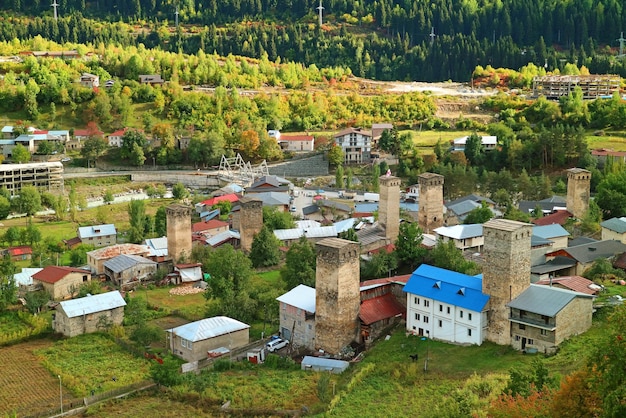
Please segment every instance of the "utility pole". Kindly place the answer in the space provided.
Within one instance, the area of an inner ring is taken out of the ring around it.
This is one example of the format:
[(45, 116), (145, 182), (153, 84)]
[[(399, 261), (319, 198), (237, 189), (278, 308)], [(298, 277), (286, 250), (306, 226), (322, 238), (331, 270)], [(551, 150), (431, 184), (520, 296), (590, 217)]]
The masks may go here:
[(175, 14), (175, 23), (176, 29), (178, 29), (179, 21), (179, 9), (177, 4)]
[(434, 31), (434, 27), (431, 28), (431, 33), (429, 34), (431, 45), (434, 43), (434, 40), (436, 36)]
[(53, 0), (51, 7), (53, 7), (54, 11), (54, 19), (57, 20), (58, 20), (57, 6), (58, 8), (59, 4), (55, 1), (57, 0)]
[(323, 12), (324, 8), (322, 5), (322, 0), (319, 0), (319, 5), (316, 9), (318, 10), (319, 20), (319, 25), (321, 28), (323, 21)]

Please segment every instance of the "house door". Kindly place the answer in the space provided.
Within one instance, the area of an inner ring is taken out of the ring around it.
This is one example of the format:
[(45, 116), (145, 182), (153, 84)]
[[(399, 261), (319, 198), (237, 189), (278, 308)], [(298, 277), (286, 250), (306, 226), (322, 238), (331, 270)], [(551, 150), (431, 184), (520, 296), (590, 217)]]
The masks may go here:
[(418, 334), (419, 336), (423, 336), (424, 335), (424, 331), (423, 328), (419, 328), (418, 330)]
[(281, 332), (281, 337), (284, 339), (291, 341), (291, 330), (285, 327), (282, 327)]
[(522, 337), (521, 349), (524, 350), (526, 346), (527, 340), (527, 338), (526, 337)]

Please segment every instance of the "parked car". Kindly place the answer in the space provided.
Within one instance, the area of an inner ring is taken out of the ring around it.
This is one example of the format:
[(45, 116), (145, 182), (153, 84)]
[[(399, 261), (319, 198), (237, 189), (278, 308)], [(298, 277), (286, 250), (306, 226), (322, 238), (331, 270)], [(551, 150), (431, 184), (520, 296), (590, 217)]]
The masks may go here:
[(267, 347), (268, 351), (273, 352), (281, 349), (285, 347), (289, 344), (289, 341), (281, 338), (278, 338), (271, 341), (266, 344), (266, 349)]
[(61, 162), (67, 162), (71, 161), (71, 158), (67, 157), (63, 158), (62, 157)]

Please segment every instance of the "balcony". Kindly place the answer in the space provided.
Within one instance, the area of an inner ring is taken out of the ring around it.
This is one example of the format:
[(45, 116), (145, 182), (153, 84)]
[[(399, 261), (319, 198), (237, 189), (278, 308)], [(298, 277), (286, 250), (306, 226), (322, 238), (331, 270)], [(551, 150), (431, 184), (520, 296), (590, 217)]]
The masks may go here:
[(545, 321), (531, 318), (511, 315), (509, 317), (509, 321), (516, 323), (542, 329), (549, 331), (554, 331), (556, 328), (556, 324), (555, 326), (553, 317), (547, 324)]

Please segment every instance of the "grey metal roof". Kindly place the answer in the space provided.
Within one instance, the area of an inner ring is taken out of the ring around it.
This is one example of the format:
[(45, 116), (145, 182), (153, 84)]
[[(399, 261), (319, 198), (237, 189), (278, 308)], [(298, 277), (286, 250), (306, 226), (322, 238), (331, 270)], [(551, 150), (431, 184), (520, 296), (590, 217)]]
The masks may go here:
[(569, 254), (577, 261), (581, 263), (588, 263), (600, 258), (609, 258), (621, 253), (626, 252), (626, 245), (616, 240), (604, 240), (586, 244), (580, 245), (563, 249), (565, 251)]
[(447, 227), (443, 226), (435, 229), (434, 232), (441, 236), (448, 237), (454, 239), (465, 239), (470, 238), (479, 237), (483, 235), (483, 224), (469, 224), (467, 225), (458, 225)]
[(619, 218), (615, 217), (608, 220), (604, 221), (600, 224), (603, 228), (606, 228), (617, 233), (622, 234), (626, 232), (626, 217), (621, 217)]
[(78, 227), (78, 236), (82, 239), (93, 237), (98, 237), (111, 235), (115, 235), (117, 232), (114, 224), (106, 224), (102, 225), (97, 225), (82, 227)]
[(146, 239), (146, 244), (150, 251), (149, 256), (167, 256), (168, 252), (167, 237), (161, 237), (159, 238)]
[(319, 204), (325, 207), (333, 208), (342, 211), (346, 212), (350, 212), (352, 210), (351, 207), (345, 204), (337, 202), (330, 200), (321, 200), (320, 199)]
[(558, 256), (553, 259), (543, 264), (537, 265), (531, 267), (531, 273), (536, 274), (544, 274), (554, 272), (575, 266), (576, 265), (576, 261), (568, 257)]
[(548, 212), (552, 212), (559, 208), (566, 209), (566, 201), (562, 198), (558, 196), (554, 196), (550, 198), (539, 201), (520, 201), (518, 205), (519, 210), (525, 213), (529, 213), (534, 210), (537, 206), (541, 207), (543, 211)]
[(377, 223), (371, 227), (367, 228), (362, 228), (356, 232), (360, 245), (366, 246), (380, 240), (385, 238), (385, 232)]
[(485, 202), (491, 205), (495, 205), (495, 202), (489, 198), (473, 194), (471, 194), (448, 202), (447, 205), (453, 205), (466, 201), (470, 201), (477, 202), (479, 203), (484, 201)]
[(481, 207), (481, 204), (471, 200), (467, 200), (454, 204), (450, 204), (446, 205), (447, 209), (453, 212), (455, 215), (460, 216), (467, 214), (473, 210), (477, 208)]
[(302, 208), (303, 215), (309, 215), (320, 211), (320, 208), (316, 205), (310, 205)]
[(549, 224), (551, 225), (537, 226), (532, 226), (532, 234), (541, 238), (547, 239), (566, 236), (571, 235), (561, 225), (557, 224)]
[(274, 206), (289, 205), (290, 201), (290, 197), (287, 193), (271, 191), (269, 192), (264, 192), (254, 193), (254, 197), (262, 201), (263, 205), (268, 206)]
[(569, 247), (571, 247), (590, 243), (597, 242), (598, 242), (598, 240), (588, 237), (580, 237), (573, 239), (569, 239), (568, 246)]
[(138, 264), (158, 264), (150, 259), (135, 255), (122, 254), (112, 258), (104, 262), (104, 267), (107, 268), (116, 273), (118, 273), (133, 267)]
[(304, 235), (304, 229), (298, 228), (291, 228), (289, 229), (274, 230), (273, 232), (276, 238), (277, 238), (281, 241), (292, 240), (296, 240), (300, 238), (300, 237)]
[(43, 268), (22, 268), (22, 270), (20, 273), (16, 273), (13, 277), (16, 285), (28, 286), (33, 284), (32, 276), (37, 273), (43, 270)]
[(531, 247), (543, 246), (553, 244), (554, 242), (550, 240), (538, 237), (532, 234), (531, 239)]
[(196, 321), (191, 323), (167, 330), (180, 337), (193, 342), (201, 341), (207, 339), (234, 332), (249, 328), (250, 326), (235, 319), (224, 316), (219, 316)]
[(311, 313), (315, 313), (316, 303), (316, 289), (302, 284), (301, 284), (275, 299), (279, 301)]
[(212, 245), (210, 246), (215, 246), (229, 239), (240, 239), (240, 233), (237, 231), (231, 230), (227, 230), (209, 238), (206, 240), (207, 244)]
[(81, 298), (60, 302), (62, 309), (66, 314), (68, 318), (100, 312), (125, 306), (126, 304), (119, 291), (116, 290), (111, 292), (88, 296)]
[(532, 284), (528, 288), (517, 297), (507, 304), (508, 307), (523, 310), (537, 314), (553, 317), (572, 301), (577, 297), (592, 298), (592, 296), (559, 288)]
[(334, 226), (324, 226), (317, 228), (312, 228), (305, 231), (305, 236), (308, 238), (318, 238), (337, 237), (337, 232)]

